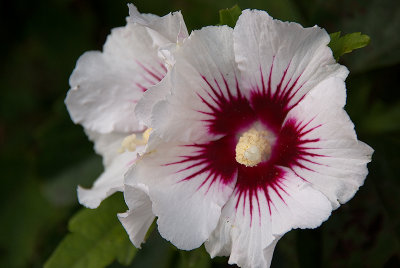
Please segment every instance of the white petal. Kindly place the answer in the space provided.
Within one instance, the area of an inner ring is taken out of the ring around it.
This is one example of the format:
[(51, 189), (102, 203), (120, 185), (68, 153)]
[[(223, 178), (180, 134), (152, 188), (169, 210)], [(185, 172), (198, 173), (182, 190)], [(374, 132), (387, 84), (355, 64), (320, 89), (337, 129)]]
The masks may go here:
[(363, 183), (368, 172), (366, 163), (370, 162), (373, 151), (369, 146), (358, 140), (354, 130), (354, 126), (347, 114), (343, 108), (346, 96), (344, 82), (339, 79), (331, 78), (323, 82), (310, 92), (288, 115), (286, 122), (292, 119), (303, 122), (305, 135), (301, 139), (308, 140), (319, 139), (305, 146), (315, 148), (307, 151), (317, 155), (301, 163), (307, 168), (295, 167), (294, 171), (311, 183), (317, 189), (324, 193), (332, 203), (333, 208), (337, 208), (340, 203), (344, 203), (353, 197), (355, 193)]
[(124, 175), (136, 159), (136, 152), (126, 152), (116, 156), (113, 160), (109, 165), (105, 167), (105, 170), (95, 182), (91, 189), (85, 189), (79, 186), (78, 187), (78, 195), (79, 203), (89, 208), (94, 208), (98, 207), (101, 202), (106, 198), (114, 193), (118, 191), (123, 191), (124, 187)]
[[(252, 219), (250, 215), (250, 208), (248, 202), (244, 205), (242, 201), (237, 208), (236, 206), (238, 199), (235, 193), (223, 208), (221, 217), (217, 227), (212, 234), (209, 239), (205, 244), (206, 250), (210, 253), (211, 257), (220, 256), (226, 256), (230, 255), (229, 264), (236, 264), (240, 267), (256, 268), (269, 267), (272, 259), (272, 254), (264, 254), (264, 250), (269, 251), (274, 248), (276, 241), (280, 238), (272, 236), (270, 219), (266, 219), (260, 224), (260, 216), (253, 213)], [(262, 211), (268, 211), (267, 205)]]
[(102, 134), (94, 131), (86, 130), (85, 128), (86, 135), (87, 134), (89, 139), (94, 143), (94, 148), (97, 153), (102, 156), (103, 160), (103, 164), (106, 168), (119, 154), (118, 152), (121, 146), (121, 143), (125, 137), (130, 134), (124, 133), (118, 133), (114, 132), (107, 134)]
[(143, 124), (147, 126), (151, 126), (152, 111), (155, 105), (162, 100), (164, 100), (169, 93), (172, 87), (171, 82), (171, 76), (169, 72), (159, 83), (151, 87), (144, 93), (142, 97), (137, 104), (135, 109), (135, 113), (139, 119)]
[[(148, 14), (143, 15), (138, 12), (135, 6), (129, 4), (130, 12), (130, 16), (129, 21), (143, 25), (151, 29), (149, 32), (155, 41), (159, 40), (163, 40), (162, 42), (158, 41), (159, 51), (159, 55), (164, 61), (168, 68), (171, 68), (175, 62), (175, 52), (181, 44), (188, 36), (187, 30), (182, 16), (180, 12), (171, 13), (161, 18), (162, 24), (155, 20), (155, 17)], [(150, 126), (151, 124), (151, 113), (156, 103), (164, 99), (170, 91), (172, 87), (170, 76), (172, 75), (169, 74), (159, 83), (149, 88), (143, 95), (135, 109), (135, 113), (143, 124)]]
[(288, 169), (282, 167), (286, 173), (283, 183), (284, 192), (280, 192), (281, 197), (274, 191), (270, 191), (270, 195), (272, 202), (271, 210), (272, 230), (273, 234), (283, 235), (283, 234), (292, 229), (299, 228), (316, 228), (330, 216), (332, 209), (330, 202), (322, 193), (314, 189), (311, 184), (304, 181)]
[[(176, 63), (171, 71), (171, 95), (167, 95), (167, 100), (159, 102), (153, 109), (154, 119), (152, 123), (152, 127), (157, 134), (165, 140), (192, 141), (200, 142), (207, 137), (207, 127), (204, 121), (210, 118), (202, 112), (210, 112), (210, 108), (206, 105), (205, 101), (215, 106), (215, 94), (211, 91), (221, 92), (222, 96), (227, 98), (229, 91), (232, 95), (236, 95), (236, 74), (237, 70), (234, 60), (233, 50), (232, 29), (226, 26), (215, 27), (211, 26), (193, 32), (180, 48), (175, 52)], [(224, 85), (226, 80), (228, 86)]]
[(145, 27), (135, 24), (129, 24), (123, 27), (113, 29), (104, 46), (103, 53), (96, 51), (87, 52), (79, 58), (75, 69), (70, 78), (70, 90), (65, 101), (73, 122), (82, 124), (87, 129), (101, 133), (118, 132), (130, 132), (139, 131), (143, 129), (134, 115), (134, 110), (136, 103), (148, 87), (157, 83), (162, 79), (166, 72), (165, 67), (157, 55), (157, 47), (153, 47), (153, 42)]
[(307, 92), (321, 81), (331, 76), (337, 76), (344, 80), (348, 73), (346, 68), (336, 63), (328, 46), (330, 39), (326, 31), (316, 26), (309, 28), (304, 28), (297, 23), (275, 20), (264, 11), (250, 10), (245, 10), (239, 18), (234, 31), (234, 45), (235, 55), (241, 75), (243, 86), (251, 90), (266, 88), (270, 88), (272, 95), (277, 91), (282, 94), (288, 84), (287, 90), (295, 95), (289, 98), (289, 105), (294, 104)]
[[(248, 256), (244, 256), (242, 255), (244, 254), (239, 251), (243, 248), (240, 248), (235, 253), (231, 255), (228, 261), (229, 264), (236, 264), (240, 267), (259, 268), (265, 268), (270, 267), (272, 261), (273, 255), (276, 245), (280, 238), (276, 238), (273, 242), (261, 251), (259, 257), (255, 254), (251, 256), (255, 259), (250, 260), (249, 261)], [(263, 260), (261, 261), (263, 262), (257, 262), (257, 257)]]
[(213, 178), (208, 171), (201, 172), (189, 179), (187, 178), (206, 166), (202, 163), (192, 168), (188, 167), (196, 163), (196, 161), (173, 164), (171, 163), (182, 161), (182, 156), (190, 156), (195, 154), (196, 148), (187, 147), (180, 144), (164, 143), (159, 145), (155, 150), (148, 149), (149, 153), (144, 155), (126, 175), (126, 185), (134, 185), (142, 181), (149, 187), (149, 195), (153, 205), (153, 212), (158, 218), (158, 230), (163, 237), (171, 242), (180, 249), (190, 250), (199, 247), (209, 236), (216, 226), (220, 217), (221, 209), (232, 192), (233, 186), (235, 182), (235, 174), (232, 174), (233, 178), (229, 178), (230, 184), (223, 184), (218, 178), (212, 184)]
[[(229, 263), (234, 263), (241, 267), (249, 267), (254, 268), (269, 267), (272, 259), (273, 250), (277, 242), (282, 235), (293, 228), (315, 228), (328, 218), (332, 209), (329, 201), (323, 194), (312, 188), (310, 184), (305, 182), (299, 178), (291, 171), (282, 167), (281, 169), (285, 171), (285, 177), (278, 194), (270, 188), (268, 192), (270, 200), (268, 203), (265, 193), (261, 190), (258, 190), (258, 199), (256, 196), (240, 198), (236, 191), (227, 203), (223, 210), (219, 224), (206, 244), (206, 248), (212, 257), (219, 255), (230, 255)], [(250, 205), (250, 197), (252, 200), (252, 205)]]
[(160, 18), (160, 17), (150, 14), (143, 14), (139, 13), (136, 7), (132, 4), (128, 4), (130, 17), (128, 18), (128, 22), (135, 23), (145, 26), (148, 30), (154, 42), (158, 46), (162, 46), (168, 43), (177, 43), (178, 41), (188, 37), (187, 29), (182, 15), (180, 11), (176, 12), (170, 13)]
[(143, 243), (148, 230), (155, 218), (154, 214), (152, 212), (152, 205), (150, 200), (148, 196), (148, 191), (147, 186), (142, 184), (138, 184), (134, 186), (126, 186), (124, 193), (125, 199), (129, 208), (129, 210), (125, 213), (118, 214), (119, 219), (122, 224), (126, 230), (128, 234), (130, 239), (135, 246), (135, 247), (140, 248), (142, 242)]

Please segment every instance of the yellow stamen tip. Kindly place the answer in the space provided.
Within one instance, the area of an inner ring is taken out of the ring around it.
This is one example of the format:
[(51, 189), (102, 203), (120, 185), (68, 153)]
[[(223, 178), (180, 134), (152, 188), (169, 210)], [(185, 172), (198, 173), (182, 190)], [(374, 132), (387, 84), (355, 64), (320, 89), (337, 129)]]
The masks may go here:
[(152, 130), (152, 128), (150, 128), (146, 129), (143, 133), (143, 140), (147, 143), (149, 139), (150, 134)]
[(235, 150), (236, 154), (235, 158), (237, 162), (246, 166), (252, 167), (267, 159), (271, 152), (271, 146), (268, 137), (268, 132), (264, 130), (257, 130), (253, 128), (243, 133), (241, 137), (240, 137)]
[(147, 130), (143, 132), (142, 137), (141, 139), (137, 138), (136, 134), (132, 134), (124, 138), (122, 142), (121, 141), (121, 146), (118, 150), (119, 153), (123, 153), (126, 151), (133, 152), (135, 151), (137, 146), (139, 145), (143, 145), (147, 144), (150, 134), (150, 133), (152, 129), (150, 128), (147, 129)]
[(131, 152), (135, 151), (136, 147), (136, 141), (137, 141), (135, 133), (124, 138), (121, 144), (121, 149), (120, 147), (119, 152), (129, 151)]

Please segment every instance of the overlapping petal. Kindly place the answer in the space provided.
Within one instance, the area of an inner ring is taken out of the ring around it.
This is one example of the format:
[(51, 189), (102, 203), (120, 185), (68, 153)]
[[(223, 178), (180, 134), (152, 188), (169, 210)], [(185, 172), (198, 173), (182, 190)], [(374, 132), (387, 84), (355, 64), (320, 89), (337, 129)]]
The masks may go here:
[[(170, 94), (166, 95), (166, 100), (159, 102), (154, 106), (151, 124), (156, 134), (165, 140), (178, 141), (194, 141), (198, 142), (205, 139), (210, 138), (206, 127), (211, 105), (215, 104), (219, 100), (213, 99), (214, 91), (227, 97), (229, 93), (235, 96), (237, 92), (231, 92), (230, 88), (236, 88), (236, 79), (237, 68), (234, 62), (232, 29), (226, 26), (221, 27), (206, 27), (199, 31), (194, 31), (179, 50), (176, 51), (174, 56), (177, 61), (170, 73), (171, 78), (169, 83), (164, 83), (163, 87), (169, 87)], [(168, 113), (168, 117), (164, 116)]]
[(66, 105), (74, 122), (82, 124), (87, 129), (101, 133), (120, 132), (128, 133), (143, 130), (134, 113), (134, 108), (136, 103), (148, 87), (157, 83), (164, 77), (166, 70), (162, 62), (157, 55), (157, 50), (153, 45), (152, 40), (144, 27), (134, 24), (129, 24), (124, 27), (114, 29), (107, 40), (102, 53), (97, 51), (87, 52), (81, 56), (73, 73), (70, 78), (71, 89), (66, 97)]
[(88, 137), (94, 144), (94, 148), (97, 153), (102, 156), (104, 168), (103, 172), (95, 182), (91, 189), (86, 189), (78, 185), (78, 199), (81, 204), (89, 208), (96, 208), (106, 198), (116, 192), (124, 190), (124, 176), (131, 165), (135, 162), (138, 153), (144, 152), (144, 146), (139, 146), (136, 151), (131, 152), (127, 151), (123, 153), (119, 152), (122, 142), (126, 135), (127, 134), (114, 132), (106, 134), (102, 134), (97, 132), (86, 130)]
[[(192, 249), (201, 245), (209, 236), (216, 226), (223, 206), (232, 192), (237, 172), (214, 172), (207, 158), (202, 158), (197, 155), (201, 148), (187, 141), (199, 141), (216, 138), (208, 133), (206, 126), (210, 110), (210, 103), (216, 104), (216, 100), (212, 96), (217, 91), (224, 96), (231, 94), (229, 87), (237, 87), (233, 50), (232, 29), (228, 27), (210, 27), (199, 31), (195, 31), (175, 53), (176, 63), (168, 76), (157, 86), (159, 92), (168, 92), (165, 99), (154, 105), (154, 100), (145, 96), (143, 102), (151, 105), (143, 105), (144, 111), (137, 111), (143, 114), (144, 119), (152, 109), (151, 125), (153, 130), (152, 138), (161, 135), (162, 141), (150, 143), (147, 148), (147, 153), (143, 157), (127, 175), (127, 184), (134, 184), (137, 178), (145, 178), (142, 182), (149, 187), (149, 195), (153, 205), (153, 212), (158, 218), (158, 224), (161, 235), (172, 242), (178, 247), (184, 249)], [(175, 79), (175, 75), (179, 75), (180, 79)], [(152, 94), (153, 87), (147, 94)], [(200, 104), (196, 100), (204, 100)], [(198, 231), (193, 233), (193, 227)], [(233, 92), (232, 97), (237, 94)]]
[(171, 82), (171, 73), (168, 73), (159, 83), (151, 87), (145, 92), (140, 100), (137, 104), (135, 108), (135, 113), (138, 118), (142, 124), (149, 126), (153, 123), (151, 123), (153, 117), (152, 112), (155, 105), (159, 102), (165, 99), (168, 94), (169, 94), (172, 87)]
[[(153, 130), (145, 153), (127, 174), (126, 184), (132, 188), (140, 184), (146, 185), (146, 215), (158, 217), (158, 227), (162, 236), (181, 249), (193, 249), (206, 241), (206, 248), (212, 256), (229, 255), (229, 262), (244, 267), (269, 267), (274, 248), (282, 235), (294, 228), (315, 228), (328, 218), (332, 210), (350, 199), (364, 181), (372, 152), (370, 147), (357, 140), (353, 125), (343, 108), (346, 98), (344, 80), (348, 73), (346, 68), (336, 63), (328, 46), (330, 36), (319, 27), (303, 28), (299, 24), (276, 21), (264, 12), (246, 10), (240, 17), (234, 30), (225, 26), (207, 27), (193, 33), (174, 52), (175, 63), (165, 80), (157, 85), (159, 93), (148, 92), (136, 110), (138, 114)], [(249, 131), (268, 133), (261, 138), (270, 148), (263, 159), (251, 166), (238, 161), (235, 148), (243, 134)], [(134, 191), (125, 194), (131, 212), (141, 213), (142, 206), (135, 201)], [(131, 232), (149, 224), (132, 223), (133, 227), (126, 221), (124, 225)]]
[[(208, 163), (200, 159), (190, 159), (191, 156), (196, 157), (196, 152), (200, 149), (170, 142), (163, 144), (148, 144), (148, 154), (143, 156), (127, 174), (126, 184), (134, 186), (143, 183), (149, 188), (148, 194), (152, 203), (152, 211), (158, 218), (157, 223), (160, 234), (179, 248), (189, 250), (200, 246), (210, 235), (217, 225), (222, 209), (232, 192), (236, 173), (223, 174), (204, 171), (208, 169)], [(129, 192), (125, 192), (125, 196), (128, 202), (137, 198)]]
[(106, 134), (102, 134), (94, 131), (84, 130), (90, 141), (94, 142), (94, 151), (102, 157), (103, 161), (103, 165), (106, 167), (111, 164), (112, 161), (119, 155), (118, 151), (124, 138), (126, 137), (126, 133), (122, 133), (114, 132)]
[(287, 102), (288, 106), (295, 104), (310, 90), (320, 82), (331, 76), (339, 77), (344, 80), (349, 72), (344, 66), (337, 64), (333, 57), (330, 49), (327, 45), (330, 39), (326, 31), (316, 26), (309, 28), (303, 28), (300, 24), (292, 22), (284, 22), (274, 19), (265, 12), (256, 10), (245, 10), (239, 18), (234, 31), (234, 40), (235, 58), (241, 73), (241, 79), (244, 89), (249, 90), (266, 87), (266, 91), (270, 89), (271, 95), (278, 95)]
[(162, 17), (161, 18), (155, 15), (151, 14), (143, 14), (139, 13), (136, 7), (132, 4), (128, 4), (129, 10), (129, 15), (128, 22), (135, 23), (144, 26), (151, 36), (154, 44), (158, 47), (162, 47), (168, 45), (169, 43), (173, 44), (178, 43), (184, 39), (188, 37), (188, 32), (182, 15), (180, 11), (174, 12)]
[(97, 179), (93, 185), (91, 189), (86, 189), (79, 186), (78, 189), (78, 198), (79, 202), (89, 208), (94, 208), (98, 207), (103, 200), (110, 196), (114, 193), (118, 191), (123, 191), (124, 187), (124, 175), (128, 170), (130, 166), (134, 163), (137, 157), (138, 152), (144, 149), (142, 145), (137, 151), (131, 152), (125, 152), (115, 157), (110, 164), (106, 166), (104, 172)]
[(329, 201), (322, 193), (314, 189), (309, 183), (305, 182), (291, 171), (286, 168), (282, 167), (285, 177), (280, 186), (280, 192), (269, 191), (267, 196), (264, 191), (260, 190), (253, 195), (248, 194), (246, 197), (241, 197), (237, 189), (224, 207), (218, 227), (206, 243), (206, 248), (210, 253), (211, 256), (225, 256), (230, 255), (229, 263), (233, 264), (237, 264), (242, 267), (268, 267), (272, 259), (272, 255), (275, 245), (281, 236), (291, 229), (300, 228), (315, 228), (328, 218), (332, 209)]
[(87, 52), (81, 56), (70, 79), (71, 88), (66, 99), (66, 105), (74, 122), (82, 124), (87, 129), (101, 133), (118, 132), (133, 132), (143, 130), (143, 126), (137, 120), (134, 113), (134, 107), (144, 92), (151, 86), (159, 82), (165, 75), (167, 71), (163, 60), (158, 55), (160, 47), (176, 43), (179, 35), (187, 36), (187, 31), (180, 12), (169, 14), (163, 17), (147, 14), (141, 15), (133, 5), (129, 5), (131, 14), (125, 27), (115, 28), (108, 37), (102, 52), (96, 51)]
[(302, 132), (306, 133), (303, 137), (304, 140), (314, 141), (304, 146), (312, 155), (309, 156), (309, 161), (302, 160), (303, 167), (299, 166), (293, 167), (294, 172), (309, 182), (317, 189), (326, 195), (332, 203), (333, 208), (337, 208), (341, 204), (346, 202), (353, 197), (358, 188), (362, 185), (367, 174), (366, 164), (370, 161), (373, 150), (366, 144), (358, 140), (354, 130), (354, 126), (344, 109), (346, 96), (344, 83), (341, 79), (335, 78), (331, 78), (325, 80), (317, 86), (288, 114), (285, 124), (290, 124), (289, 122), (295, 120), (300, 122), (298, 127), (302, 128)]
[(148, 188), (145, 184), (136, 183), (132, 185), (126, 185), (124, 191), (125, 199), (129, 208), (127, 212), (118, 214), (118, 216), (120, 221), (126, 230), (128, 234), (130, 239), (135, 246), (135, 247), (139, 248), (144, 240), (149, 228), (154, 220), (155, 217), (152, 211), (152, 204), (148, 196)]
[(135, 132), (139, 134), (146, 128), (136, 117), (134, 111), (136, 104), (147, 89), (161, 81), (167, 72), (164, 59), (158, 55), (161, 47), (171, 44), (176, 44), (178, 39), (187, 36), (187, 31), (181, 13), (177, 12), (161, 17), (149, 14), (140, 14), (133, 5), (129, 5), (130, 15), (126, 26), (113, 29), (103, 48), (103, 52), (95, 51), (87, 52), (80, 57), (70, 79), (71, 88), (65, 101), (69, 112), (73, 121), (82, 125), (90, 139), (94, 142), (96, 151), (102, 156), (105, 170), (93, 185), (92, 189), (84, 189), (78, 186), (78, 196), (80, 203), (91, 208), (97, 207), (101, 201), (113, 193), (124, 189), (124, 175), (144, 147), (140, 147), (134, 152), (119, 153), (121, 143), (125, 137)]

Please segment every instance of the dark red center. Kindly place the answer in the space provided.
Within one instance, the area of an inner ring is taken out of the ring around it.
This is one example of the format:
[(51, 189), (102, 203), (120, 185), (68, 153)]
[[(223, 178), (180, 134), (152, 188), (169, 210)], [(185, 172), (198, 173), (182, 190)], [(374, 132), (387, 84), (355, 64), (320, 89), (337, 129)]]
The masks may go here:
[[(270, 207), (271, 200), (269, 191), (275, 191), (284, 202), (282, 195), (285, 191), (283, 185), (285, 178), (285, 172), (281, 167), (286, 167), (293, 170), (295, 166), (306, 168), (302, 163), (304, 161), (313, 162), (312, 158), (317, 155), (310, 152), (308, 144), (317, 142), (319, 140), (305, 140), (303, 136), (311, 130), (306, 131), (308, 122), (291, 119), (285, 121), (288, 113), (302, 98), (296, 103), (289, 105), (292, 99), (302, 86), (298, 84), (299, 77), (290, 80), (283, 85), (287, 70), (282, 75), (281, 81), (273, 92), (271, 85), (271, 76), (266, 82), (260, 70), (261, 86), (254, 87), (249, 97), (243, 96), (237, 81), (235, 89), (230, 88), (224, 77), (221, 75), (223, 84), (219, 83), (217, 79), (210, 80), (203, 76), (203, 80), (207, 83), (208, 89), (206, 93), (209, 99), (198, 94), (201, 101), (208, 107), (210, 111), (198, 111), (210, 117), (206, 120), (209, 133), (213, 135), (222, 135), (222, 138), (202, 144), (190, 144), (186, 146), (196, 147), (194, 155), (182, 156), (183, 160), (169, 164), (176, 164), (191, 163), (185, 170), (201, 166), (203, 167), (189, 176), (182, 178), (182, 181), (189, 180), (203, 173), (208, 174), (202, 185), (208, 183), (209, 187), (214, 183), (218, 181), (224, 184), (230, 184), (237, 174), (237, 180), (234, 192), (238, 196), (236, 208), (242, 198), (250, 203), (250, 212), (252, 213), (254, 196), (258, 203), (259, 191), (264, 194)], [(235, 161), (235, 150), (239, 135), (256, 123), (259, 123), (274, 134), (276, 139), (272, 147), (271, 155), (267, 160), (252, 167), (248, 167)]]

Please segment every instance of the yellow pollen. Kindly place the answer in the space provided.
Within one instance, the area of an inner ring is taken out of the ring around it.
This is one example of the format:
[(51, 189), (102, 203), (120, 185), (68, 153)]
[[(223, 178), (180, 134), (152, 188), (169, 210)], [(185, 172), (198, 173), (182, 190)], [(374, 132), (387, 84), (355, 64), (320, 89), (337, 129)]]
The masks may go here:
[(143, 132), (142, 136), (144, 141), (147, 143), (149, 139), (150, 134), (152, 130), (152, 128), (148, 128)]
[(259, 131), (253, 128), (242, 134), (236, 146), (235, 152), (237, 153), (235, 158), (237, 162), (246, 166), (251, 167), (255, 166), (261, 162), (267, 160), (267, 159), (271, 152), (271, 146), (268, 140), (268, 132), (264, 130)]
[(128, 136), (124, 138), (118, 151), (120, 153), (122, 153), (126, 151), (132, 152), (135, 151), (137, 146), (139, 145), (143, 145), (147, 144), (150, 134), (150, 133), (152, 129), (150, 128), (147, 129), (147, 130), (143, 132), (142, 137), (141, 139), (137, 138), (136, 134), (133, 134)]

